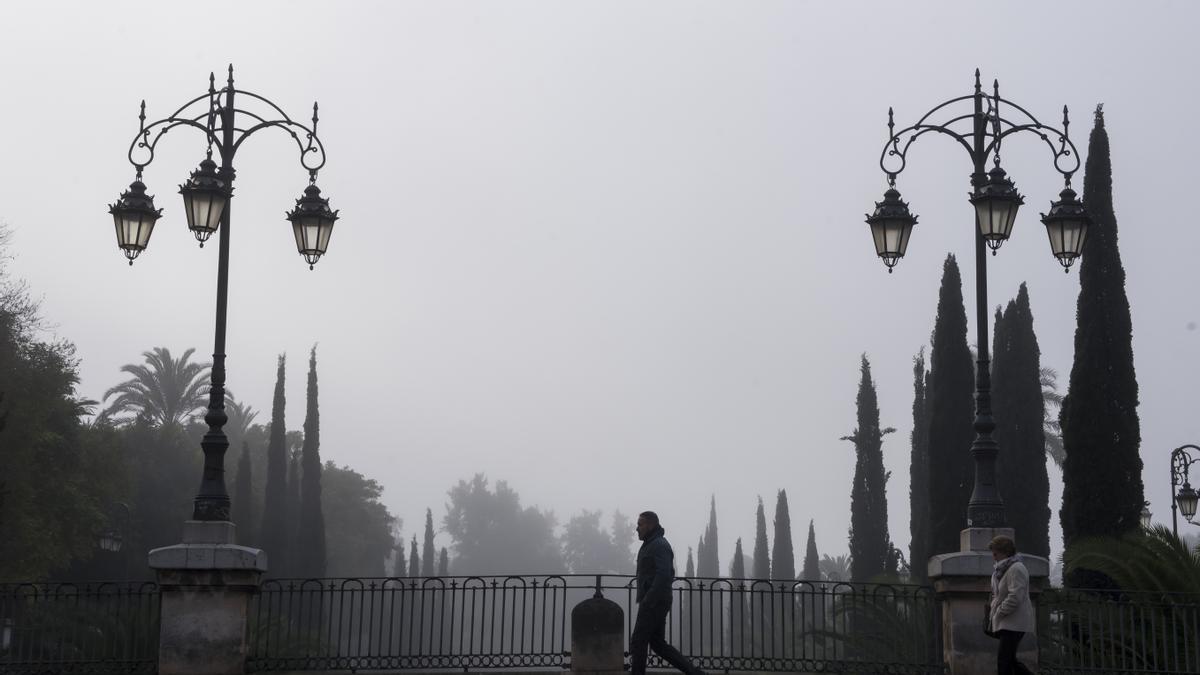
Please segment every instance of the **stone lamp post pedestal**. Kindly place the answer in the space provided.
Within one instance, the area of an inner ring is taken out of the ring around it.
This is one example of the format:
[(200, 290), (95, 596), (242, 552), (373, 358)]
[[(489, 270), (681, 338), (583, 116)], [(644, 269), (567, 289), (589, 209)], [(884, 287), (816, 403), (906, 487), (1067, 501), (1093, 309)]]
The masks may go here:
[(149, 564), (156, 572), (161, 594), (159, 657), (158, 672), (162, 675), (238, 675), (243, 674), (247, 655), (246, 632), (249, 599), (258, 588), (267, 566), (266, 554), (261, 550), (235, 544), (235, 524), (225, 521), (192, 521), (184, 523), (183, 543), (153, 550), (149, 554)]
[[(988, 601), (994, 562), (987, 545), (996, 536), (1003, 535), (1015, 539), (1013, 528), (967, 528), (960, 532), (960, 552), (935, 555), (928, 560), (928, 576), (941, 602), (942, 620), (943, 656), (951, 675), (975, 675), (979, 673), (995, 672), (998, 641), (983, 634), (984, 605)], [(1029, 573), (1031, 600), (1047, 585), (1049, 573), (1049, 561), (1044, 557), (1020, 554)], [(1036, 672), (1038, 648), (1036, 634), (1027, 634), (1020, 644), (1017, 658)]]

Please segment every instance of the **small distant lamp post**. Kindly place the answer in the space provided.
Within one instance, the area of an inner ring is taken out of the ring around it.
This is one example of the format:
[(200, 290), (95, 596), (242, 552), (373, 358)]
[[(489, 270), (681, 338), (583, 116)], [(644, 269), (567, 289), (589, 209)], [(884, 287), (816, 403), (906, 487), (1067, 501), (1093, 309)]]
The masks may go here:
[[(897, 176), (905, 169), (908, 150), (917, 139), (928, 133), (952, 139), (967, 151), (973, 166), (969, 199), (976, 214), (976, 317), (978, 353), (976, 379), (975, 439), (971, 447), (975, 465), (974, 487), (968, 508), (967, 525), (973, 528), (995, 528), (1005, 525), (1004, 506), (995, 479), (995, 461), (1000, 448), (992, 435), (995, 425), (991, 407), (987, 285), (987, 248), (995, 253), (1010, 236), (1019, 208), (1025, 201), (1000, 165), (1001, 141), (1018, 132), (1031, 132), (1047, 144), (1052, 154), (1055, 168), (1064, 177), (1065, 187), (1042, 220), (1050, 240), (1052, 253), (1064, 268), (1069, 268), (1081, 254), (1089, 221), (1088, 214), (1069, 184), (1080, 165), (1078, 154), (1068, 135), (1069, 119), (1064, 105), (1061, 131), (1038, 121), (1022, 107), (1000, 97), (997, 82), (991, 95), (984, 95), (976, 69), (974, 92), (940, 103), (909, 127), (896, 132), (893, 111), (888, 112), (889, 138), (880, 156), (880, 165), (887, 177), (888, 188), (873, 212), (866, 217), (877, 254), (891, 273), (906, 251), (911, 232), (917, 221), (895, 187)], [(962, 104), (973, 105), (973, 111), (954, 110)], [(988, 159), (994, 167), (987, 171)], [(1000, 113), (1003, 104), (1006, 117)]]
[[(140, 128), (129, 148), (129, 161), (137, 169), (134, 182), (109, 209), (114, 219), (118, 245), (131, 264), (145, 250), (162, 209), (156, 209), (142, 181), (143, 170), (154, 160), (157, 143), (174, 127), (191, 127), (201, 132), (207, 144), (207, 155), (180, 188), (187, 225), (202, 246), (215, 233), (220, 232), (217, 276), (215, 337), (209, 403), (205, 421), (209, 428), (201, 443), (205, 457), (202, 480), (194, 502), (193, 521), (229, 521), (230, 501), (224, 478), (224, 457), (229, 442), (222, 428), (228, 420), (224, 410), (226, 373), (225, 358), (229, 264), (230, 203), (233, 192), (235, 154), (252, 134), (267, 128), (281, 129), (296, 143), (302, 168), (309, 173), (309, 183), (287, 218), (291, 222), (298, 252), (311, 267), (326, 253), (337, 216), (316, 186), (317, 173), (325, 164), (324, 148), (317, 134), (318, 108), (314, 102), (311, 127), (287, 116), (280, 107), (256, 93), (235, 88), (231, 65), (226, 85), (218, 91), (211, 73), (209, 91), (188, 101), (170, 116), (147, 124), (144, 100), (139, 114)], [(117, 551), (122, 546), (119, 538), (104, 536), (101, 545)], [(213, 160), (215, 152), (221, 164)]]
[[(1177, 513), (1182, 513), (1189, 523), (1193, 523), (1195, 517), (1200, 496), (1190, 483), (1190, 466), (1200, 460), (1200, 446), (1187, 444), (1173, 450), (1171, 456), (1172, 518), (1173, 533), (1178, 537), (1177, 526)], [(1192, 451), (1197, 453), (1196, 457), (1191, 456)]]

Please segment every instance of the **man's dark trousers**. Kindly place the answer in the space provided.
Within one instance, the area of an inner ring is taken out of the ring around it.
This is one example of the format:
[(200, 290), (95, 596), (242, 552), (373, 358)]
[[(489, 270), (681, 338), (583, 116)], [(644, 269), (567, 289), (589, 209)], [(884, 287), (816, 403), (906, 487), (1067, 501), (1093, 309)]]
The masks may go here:
[(704, 672), (693, 666), (688, 659), (666, 641), (665, 636), (667, 617), (671, 606), (661, 603), (649, 606), (639, 604), (636, 620), (630, 640), (630, 675), (644, 675), (648, 656), (647, 647), (651, 648), (661, 657), (675, 668), (689, 675), (700, 675)]

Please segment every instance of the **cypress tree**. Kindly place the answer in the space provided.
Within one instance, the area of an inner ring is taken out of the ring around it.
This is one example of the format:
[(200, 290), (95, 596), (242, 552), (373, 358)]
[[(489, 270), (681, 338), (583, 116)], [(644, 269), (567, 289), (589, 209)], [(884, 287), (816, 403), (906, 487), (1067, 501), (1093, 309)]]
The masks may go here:
[(431, 508), (427, 508), (424, 536), (422, 576), (430, 577), (434, 575), (436, 552), (434, 542), (434, 532)]
[(927, 384), (929, 374), (925, 366), (924, 346), (913, 359), (913, 383), (914, 395), (912, 409), (913, 428), (910, 437), (911, 446), (910, 463), (910, 544), (909, 562), (914, 581), (921, 582), (926, 578), (926, 561), (932, 554), (929, 543), (930, 531), (929, 456), (928, 439), (929, 428)]
[(819, 566), (819, 556), (815, 538), (815, 533), (814, 522), (810, 518), (810, 524), (807, 541), (805, 559), (801, 579), (811, 581), (819, 581), (821, 577)]
[(326, 569), (326, 550), (325, 527), (322, 505), (319, 410), (315, 350), (315, 345), (310, 354), (309, 370), (307, 384), (307, 401), (301, 461), (302, 472), (297, 537), (297, 563), (301, 566), (299, 575), (311, 578), (324, 578)]
[(395, 542), (393, 569), (392, 576), (399, 578), (408, 576), (406, 565), (406, 559), (405, 557), (404, 542), (402, 538)]
[[(1063, 467), (1064, 492), (1060, 516), (1067, 547), (1082, 537), (1119, 535), (1137, 529), (1144, 496), (1139, 452), (1141, 427), (1137, 413), (1138, 391), (1133, 361), (1131, 313), (1125, 289), (1125, 275), (1118, 247), (1117, 222), (1113, 205), (1110, 149), (1101, 106), (1097, 107), (1090, 139), (1084, 178), (1083, 200), (1092, 216), (1080, 266), (1074, 360), (1060, 418), (1066, 455)], [(1079, 576), (1066, 582), (1077, 587), (1090, 581)]]
[(702, 546), (697, 550), (697, 571), (700, 577), (715, 578), (720, 576), (718, 548), (718, 538), (715, 507), (715, 494), (710, 500), (710, 518), (701, 542)]
[(704, 558), (704, 552), (705, 544), (704, 535), (701, 535), (696, 549), (697, 553), (697, 557), (702, 561)]
[(869, 361), (864, 353), (861, 362), (861, 376), (857, 399), (857, 427), (851, 435), (841, 438), (855, 443), (856, 465), (851, 492), (851, 524), (849, 536), (852, 581), (866, 581), (883, 574), (887, 568), (891, 545), (887, 525), (886, 483), (889, 475), (884, 469), (882, 457), (882, 437), (896, 430), (892, 428), (881, 429), (876, 390), (872, 380)]
[(775, 580), (790, 581), (795, 580), (796, 574), (788, 505), (786, 491), (782, 489), (778, 491), (774, 523), (774, 546), (772, 552), (771, 578)]
[(1003, 313), (998, 312), (995, 324), (992, 369), (993, 412), (996, 425), (995, 436), (1001, 450), (997, 458), (997, 483), (1005, 502), (1008, 525), (1015, 529), (1022, 552), (1049, 558), (1050, 551), (1049, 530), (1049, 481), (1046, 464), (1043, 405), (1041, 383), (1040, 351), (1034, 329), (1027, 287), (1022, 283), (1015, 299), (1009, 302)]
[(736, 541), (735, 546), (735, 550), (733, 559), (730, 564), (730, 577), (734, 579), (745, 579), (745, 566), (744, 555), (742, 545), (742, 539), (739, 537)]
[(692, 547), (688, 547), (688, 553), (686, 563), (686, 567), (685, 576), (690, 578), (695, 576), (695, 570)]
[(301, 562), (302, 554), (299, 549), (298, 535), (301, 529), (300, 524), (300, 471), (301, 463), (299, 449), (293, 448), (290, 452), (286, 495), (287, 511), (287, 516), (285, 521), (287, 529), (288, 554), (283, 566), (283, 571), (288, 576), (303, 576)]
[(411, 543), (411, 549), (409, 561), (409, 570), (410, 576), (417, 577), (421, 571), (417, 540), (414, 533)]
[(438, 576), (445, 577), (449, 575), (449, 562), (448, 551), (446, 547), (441, 547), (438, 562)]
[(235, 481), (233, 507), (233, 514), (242, 531), (241, 540), (246, 543), (257, 541), (257, 534), (254, 528), (254, 511), (252, 483), (252, 469), (251, 454), (248, 442), (243, 441), (241, 445), (241, 453), (238, 463), (238, 473)]
[(766, 522), (763, 501), (760, 495), (758, 502), (756, 517), (756, 537), (752, 563), (753, 567), (753, 578), (763, 580), (770, 579), (771, 569), (771, 563), (768, 551), (768, 543), (766, 531)]
[(277, 378), (275, 386), (268, 446), (267, 476), (264, 499), (264, 507), (261, 526), (260, 542), (267, 555), (275, 577), (285, 574), (289, 545), (287, 523), (288, 514), (287, 489), (288, 458), (284, 417), (285, 403), (284, 388), (286, 355), (280, 355), (278, 359)]
[(927, 395), (929, 408), (928, 419), (929, 480), (928, 485), (930, 521), (929, 555), (959, 551), (959, 533), (966, 525), (966, 512), (973, 486), (974, 468), (970, 447), (974, 437), (973, 392), (975, 381), (967, 338), (967, 320), (963, 303), (959, 268), (953, 255), (948, 255), (945, 262), (932, 341)]

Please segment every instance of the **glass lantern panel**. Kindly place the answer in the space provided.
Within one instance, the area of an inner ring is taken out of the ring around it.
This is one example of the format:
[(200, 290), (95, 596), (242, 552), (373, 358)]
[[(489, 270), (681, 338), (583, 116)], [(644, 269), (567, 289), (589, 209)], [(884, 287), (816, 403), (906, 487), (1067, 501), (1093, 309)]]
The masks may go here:
[(334, 224), (333, 220), (322, 218), (319, 230), (319, 238), (317, 242), (317, 248), (322, 254), (328, 250), (328, 246)]

